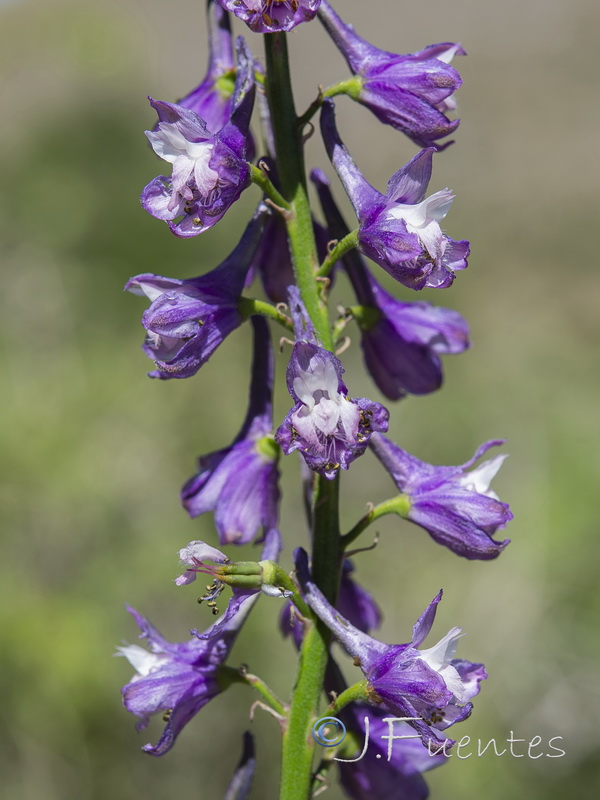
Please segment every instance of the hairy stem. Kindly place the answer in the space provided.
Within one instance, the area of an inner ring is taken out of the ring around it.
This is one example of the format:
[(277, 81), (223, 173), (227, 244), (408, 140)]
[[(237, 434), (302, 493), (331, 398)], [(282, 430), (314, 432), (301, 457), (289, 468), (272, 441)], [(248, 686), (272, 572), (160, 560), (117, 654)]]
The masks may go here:
[[(333, 343), (327, 309), (316, 276), (319, 269), (311, 211), (308, 199), (301, 130), (297, 118), (292, 91), (285, 33), (276, 33), (264, 36), (267, 68), (266, 88), (274, 134), (278, 170), (281, 182), (281, 191), (289, 206), (285, 219), (296, 282), (306, 309), (323, 346), (332, 351)], [(311, 794), (313, 757), (315, 744), (311, 731), (322, 697), (324, 676), (328, 659), (329, 633), (319, 620), (306, 623), (296, 679), (292, 692), (287, 725), (283, 740), (280, 800), (308, 800)], [(339, 580), (340, 564), (338, 509), (338, 478), (331, 482), (320, 476), (315, 494), (313, 513), (313, 544), (312, 563), (313, 579), (331, 601), (335, 600)]]

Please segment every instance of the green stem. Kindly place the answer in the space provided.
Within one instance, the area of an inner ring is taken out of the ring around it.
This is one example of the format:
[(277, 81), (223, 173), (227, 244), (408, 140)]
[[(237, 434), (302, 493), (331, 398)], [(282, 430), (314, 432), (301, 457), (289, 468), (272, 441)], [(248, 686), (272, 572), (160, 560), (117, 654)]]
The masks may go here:
[[(308, 199), (303, 150), (302, 131), (297, 119), (292, 90), (285, 33), (276, 33), (264, 36), (267, 72), (266, 88), (274, 134), (277, 162), (283, 195), (290, 204), (289, 212), (284, 216), (297, 286), (318, 337), (325, 348), (334, 349), (327, 309), (316, 277), (318, 262), (311, 211)], [(308, 800), (311, 794), (312, 766), (315, 744), (311, 731), (322, 698), (324, 677), (328, 659), (330, 635), (328, 629), (318, 620), (306, 623), (296, 679), (292, 692), (287, 725), (283, 738), (280, 800)], [(331, 481), (319, 476), (314, 500), (312, 570), (313, 579), (331, 602), (335, 602), (340, 572), (340, 561), (338, 509), (338, 479)]]
[(329, 350), (333, 349), (326, 305), (321, 298), (315, 276), (318, 264), (313, 225), (307, 191), (302, 140), (297, 121), (290, 76), (286, 37), (285, 33), (275, 33), (264, 36), (267, 69), (266, 90), (274, 133), (277, 163), (283, 194), (291, 207), (285, 219), (296, 281), (304, 304), (323, 346)]
[(408, 495), (404, 494), (400, 494), (375, 506), (365, 515), (360, 520), (348, 533), (341, 537), (341, 545), (344, 550), (368, 527), (376, 520), (385, 515), (395, 513), (405, 518), (410, 508), (410, 501)]
[(339, 82), (330, 86), (324, 90), (320, 90), (318, 95), (298, 121), (299, 126), (301, 131), (309, 121), (310, 122), (321, 106), (324, 98), (329, 97), (333, 97), (342, 94), (347, 94), (357, 100), (362, 83), (358, 78), (354, 77), (343, 81)]
[(283, 196), (278, 191), (269, 178), (265, 170), (250, 164), (250, 174), (252, 183), (260, 187), (265, 195), (277, 206), (285, 210), (289, 210), (290, 206)]
[(358, 229), (353, 231), (337, 242), (328, 254), (322, 265), (316, 273), (317, 277), (327, 277), (337, 262), (347, 253), (358, 246)]
[(253, 688), (261, 697), (265, 704), (279, 715), (285, 717), (287, 713), (286, 707), (276, 696), (263, 680), (257, 676), (228, 666), (221, 666), (218, 672), (218, 679), (221, 689), (224, 690), (234, 683), (238, 683), (247, 685)]
[(331, 705), (329, 711), (334, 717), (336, 715), (351, 702), (358, 701), (364, 701), (367, 697), (367, 681), (362, 681), (349, 687), (337, 696), (336, 700)]
[(290, 331), (293, 331), (293, 326), (291, 320), (276, 307), (267, 302), (252, 298), (240, 297), (238, 304), (238, 308), (244, 319), (245, 320), (254, 315), (259, 315), (267, 317), (274, 320)]

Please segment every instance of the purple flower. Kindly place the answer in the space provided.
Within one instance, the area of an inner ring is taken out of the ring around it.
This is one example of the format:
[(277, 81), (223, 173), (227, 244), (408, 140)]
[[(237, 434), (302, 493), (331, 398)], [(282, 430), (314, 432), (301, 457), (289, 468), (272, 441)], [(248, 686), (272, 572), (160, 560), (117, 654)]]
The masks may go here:
[(356, 34), (353, 28), (342, 21), (327, 2), (322, 1), (319, 11), (319, 18), (347, 62), (356, 79), (349, 82), (348, 94), (370, 109), (380, 121), (402, 131), (418, 145), (424, 147), (432, 146), (435, 141), (452, 133), (458, 126), (459, 120), (450, 121), (443, 113), (456, 107), (452, 96), (462, 83), (459, 73), (449, 63), (455, 55), (466, 55), (461, 45), (448, 43), (431, 45), (413, 54), (400, 55), (378, 49)]
[(221, 544), (245, 544), (255, 537), (261, 526), (272, 527), (277, 524), (277, 509), (279, 500), (278, 471), (279, 448), (272, 438), (273, 357), (267, 321), (260, 317), (252, 317), (251, 321), (254, 329), (254, 354), (248, 411), (241, 429), (233, 444), (226, 448), (201, 457), (199, 461), (199, 472), (185, 484), (182, 490), (182, 503), (192, 518), (208, 511), (215, 511), (215, 523)]
[(247, 24), (255, 33), (271, 33), (281, 31), (289, 31), (301, 23), (312, 20), (317, 13), (321, 0), (217, 0), (222, 6)]
[[(365, 633), (373, 629), (378, 628), (381, 622), (381, 612), (372, 595), (356, 582), (352, 576), (354, 566), (351, 560), (346, 558), (343, 563), (340, 586), (335, 606), (343, 616), (347, 618), (357, 628)], [(297, 647), (300, 648), (303, 636), (304, 626), (292, 610), (292, 605), (288, 603), (281, 612), (279, 624), (284, 637), (291, 635)]]
[[(368, 745), (363, 757), (353, 763), (346, 761), (339, 762), (341, 784), (351, 800), (367, 800), (397, 797), (403, 800), (424, 800), (430, 795), (422, 773), (448, 761), (443, 753), (429, 755), (428, 750), (418, 738), (413, 738), (393, 741), (390, 760), (388, 760), (388, 745), (386, 739), (390, 734), (390, 723), (384, 721), (390, 712), (362, 703), (354, 703), (339, 713), (349, 733), (354, 734), (361, 744), (368, 740)], [(392, 736), (416, 736), (407, 722), (397, 722), (392, 725)], [(359, 758), (360, 751), (354, 757)]]
[[(164, 711), (165, 727), (156, 745), (146, 744), (142, 749), (155, 756), (163, 755), (171, 749), (178, 735), (185, 726), (210, 700), (221, 692), (219, 681), (219, 668), (226, 660), (237, 635), (254, 602), (250, 600), (233, 615), (224, 626), (221, 621), (207, 630), (204, 640), (194, 637), (187, 641), (173, 644), (165, 640), (149, 621), (132, 608), (128, 608), (142, 632), (139, 638), (146, 638), (150, 646), (150, 651), (136, 645), (129, 645), (118, 648), (120, 654), (126, 657), (136, 671), (134, 677), (122, 690), (124, 707), (139, 718), (138, 730), (145, 728), (151, 715)], [(216, 625), (220, 625), (219, 630), (215, 635)]]
[(250, 732), (246, 731), (243, 737), (243, 750), (241, 758), (226, 792), (223, 800), (247, 800), (250, 796), (256, 763), (254, 742), (254, 738)]
[(415, 624), (411, 641), (405, 644), (393, 645), (382, 643), (356, 628), (333, 608), (309, 577), (307, 553), (299, 547), (295, 552), (296, 574), (307, 603), (322, 621), (334, 634), (361, 669), (366, 679), (366, 693), (369, 700), (399, 717), (411, 718), (410, 724), (419, 734), (425, 746), (432, 740), (436, 751), (443, 742), (433, 733), (433, 729), (443, 730), (469, 716), (472, 709), (470, 701), (479, 691), (479, 683), (488, 676), (483, 665), (453, 658), (461, 634), (461, 628), (453, 628), (435, 646), (423, 650), (419, 648), (431, 629), (442, 591), (435, 597)]
[(216, 224), (250, 183), (250, 169), (247, 161), (251, 144), (248, 131), (255, 93), (253, 62), (243, 39), (239, 37), (236, 44), (238, 63), (231, 118), (219, 131), (213, 133), (199, 115), (185, 106), (159, 101), (149, 100), (160, 118), (157, 129), (146, 134), (156, 154), (173, 166), (172, 177), (159, 176), (147, 185), (141, 195), (142, 205), (153, 217), (167, 221), (172, 232), (182, 238), (196, 236)]
[(204, 122), (210, 133), (215, 134), (225, 126), (231, 117), (235, 84), (235, 69), (231, 29), (228, 13), (213, 0), (207, 0), (207, 19), (209, 54), (207, 73), (199, 85), (182, 99), (178, 101), (177, 105), (195, 112)]
[(191, 377), (204, 364), (229, 333), (239, 326), (243, 320), (238, 305), (252, 257), (261, 235), (265, 216), (258, 212), (248, 225), (238, 245), (218, 267), (203, 276), (185, 280), (174, 279), (148, 274), (136, 275), (126, 284), (125, 289), (139, 295), (145, 295), (152, 303), (142, 316), (142, 322), (147, 332), (144, 351), (158, 366), (149, 376), (163, 379)]
[(390, 474), (401, 494), (399, 498), (399, 513), (426, 530), (436, 542), (447, 547), (455, 553), (468, 559), (490, 560), (497, 557), (510, 540), (497, 541), (492, 538), (496, 530), (503, 529), (513, 516), (507, 504), (500, 501), (489, 486), (507, 455), (500, 455), (467, 472), (490, 447), (503, 444), (503, 440), (492, 440), (482, 445), (470, 460), (459, 466), (435, 466), (419, 460), (381, 435), (371, 438), (371, 448)]
[[(441, 387), (443, 376), (440, 355), (461, 352), (469, 346), (468, 324), (458, 312), (426, 303), (401, 302), (385, 291), (371, 274), (362, 257), (356, 250), (350, 250), (343, 259), (343, 265), (350, 279), (360, 306), (351, 310), (361, 330), (361, 342), (367, 367), (379, 389), (390, 399), (395, 400), (407, 394), (427, 394)], [(348, 229), (330, 191), (328, 179), (321, 170), (313, 170), (311, 177), (316, 186), (331, 234), (339, 240), (348, 234)]]
[(432, 171), (432, 158), (435, 148), (424, 149), (389, 179), (387, 194), (383, 196), (369, 184), (360, 172), (340, 139), (336, 128), (333, 102), (325, 99), (321, 116), (321, 128), (329, 156), (355, 209), (359, 224), (358, 233), (359, 247), (362, 252), (381, 266), (397, 280), (412, 289), (433, 288), (445, 288), (453, 282), (456, 271), (466, 268), (470, 244), (466, 241), (455, 241), (443, 233), (440, 224), (447, 214), (454, 198), (448, 188), (424, 198)]
[(295, 403), (274, 436), (286, 455), (299, 448), (309, 468), (332, 480), (340, 468), (347, 469), (353, 460), (363, 454), (373, 431), (387, 431), (389, 413), (383, 406), (365, 398), (350, 398), (345, 384), (342, 379), (343, 368), (336, 356), (318, 345), (305, 341), (297, 341), (293, 349), (286, 376), (288, 389)]

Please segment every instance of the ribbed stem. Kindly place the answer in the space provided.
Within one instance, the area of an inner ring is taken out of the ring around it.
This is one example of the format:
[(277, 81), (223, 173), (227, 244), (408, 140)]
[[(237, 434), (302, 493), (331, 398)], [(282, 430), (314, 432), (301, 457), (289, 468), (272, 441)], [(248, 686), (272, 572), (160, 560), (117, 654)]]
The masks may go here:
[[(267, 74), (266, 87), (275, 142), (277, 162), (282, 194), (290, 207), (285, 219), (296, 282), (306, 309), (323, 346), (330, 350), (334, 349), (327, 311), (316, 276), (319, 267), (311, 212), (308, 199), (301, 130), (296, 114), (290, 78), (286, 36), (282, 32), (265, 36)], [(280, 800), (309, 800), (312, 786), (312, 767), (315, 744), (311, 731), (321, 700), (329, 647), (329, 631), (317, 620), (306, 624), (296, 680), (291, 697), (287, 726), (283, 740), (281, 787)], [(338, 511), (338, 478), (331, 482), (320, 476), (315, 494), (313, 513), (313, 540), (312, 569), (315, 582), (333, 603), (336, 595), (340, 571), (340, 559)]]

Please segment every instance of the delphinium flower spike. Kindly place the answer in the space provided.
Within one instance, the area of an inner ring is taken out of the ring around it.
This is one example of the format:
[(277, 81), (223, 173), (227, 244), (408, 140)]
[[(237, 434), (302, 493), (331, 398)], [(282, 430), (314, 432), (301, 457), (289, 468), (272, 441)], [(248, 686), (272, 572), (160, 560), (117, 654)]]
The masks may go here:
[(507, 456), (499, 455), (471, 469), (479, 458), (492, 447), (504, 444), (503, 440), (492, 440), (479, 447), (473, 457), (460, 466), (436, 466), (420, 461), (384, 436), (372, 437), (370, 444), (372, 450), (390, 474), (400, 492), (397, 505), (398, 513), (425, 529), (435, 541), (447, 547), (456, 554), (472, 560), (487, 560), (496, 558), (511, 540), (495, 541), (492, 535), (503, 528), (513, 517), (508, 504), (501, 502), (489, 485)]
[(277, 466), (280, 450), (272, 435), (273, 356), (267, 322), (262, 317), (252, 317), (254, 336), (254, 355), (251, 372), (252, 377), (247, 415), (240, 431), (231, 446), (201, 457), (199, 461), (199, 472), (186, 483), (182, 490), (183, 505), (192, 518), (211, 510), (215, 512), (215, 524), (221, 544), (242, 544), (251, 541), (263, 526), (268, 528), (277, 525), (279, 494), (278, 482), (279, 474)]
[[(352, 249), (344, 256), (342, 263), (354, 289), (359, 305), (351, 310), (361, 330), (361, 343), (367, 368), (378, 387), (389, 399), (396, 400), (407, 394), (425, 394), (440, 389), (443, 377), (440, 355), (460, 353), (469, 346), (469, 329), (466, 320), (456, 311), (422, 302), (402, 302), (391, 295), (375, 279), (358, 251)], [(329, 182), (322, 170), (312, 170), (311, 179), (316, 186), (331, 234), (337, 240), (347, 235), (348, 229), (329, 189)]]
[(452, 284), (456, 271), (466, 268), (470, 244), (466, 241), (455, 241), (442, 232), (440, 224), (448, 212), (454, 197), (447, 188), (425, 198), (432, 170), (432, 160), (435, 148), (424, 149), (393, 175), (388, 184), (387, 194), (383, 195), (371, 186), (361, 173), (340, 139), (336, 126), (334, 105), (331, 100), (324, 100), (321, 116), (321, 129), (328, 154), (357, 214), (359, 224), (358, 233), (359, 249), (407, 287), (414, 289), (447, 287)]
[(319, 12), (319, 18), (347, 62), (355, 77), (345, 83), (346, 93), (371, 110), (380, 121), (402, 131), (422, 148), (432, 146), (436, 141), (449, 135), (458, 127), (459, 120), (450, 121), (444, 113), (455, 108), (453, 94), (462, 83), (459, 73), (449, 64), (455, 55), (465, 55), (461, 45), (449, 43), (431, 45), (418, 52), (406, 55), (397, 54), (379, 49), (358, 35), (351, 26), (343, 22), (328, 2), (322, 0)]

